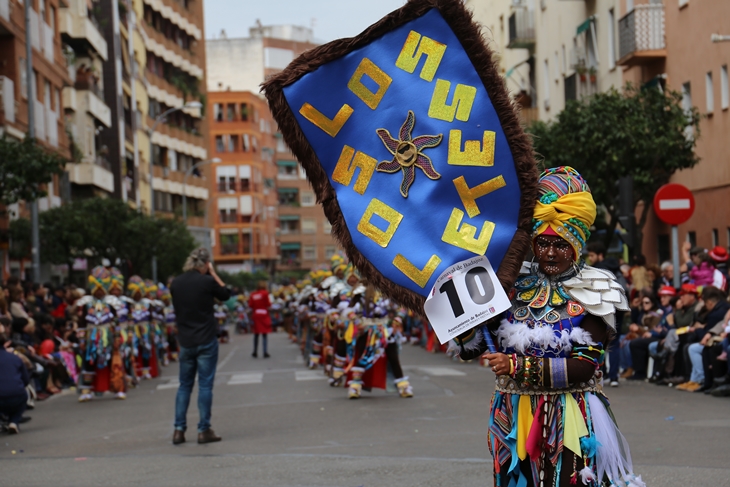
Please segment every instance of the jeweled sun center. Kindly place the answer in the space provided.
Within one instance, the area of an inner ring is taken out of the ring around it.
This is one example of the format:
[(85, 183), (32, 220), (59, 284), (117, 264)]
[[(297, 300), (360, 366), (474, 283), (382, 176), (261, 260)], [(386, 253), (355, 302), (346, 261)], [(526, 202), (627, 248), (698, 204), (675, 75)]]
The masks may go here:
[(406, 141), (399, 142), (396, 152), (396, 157), (400, 165), (408, 167), (412, 166), (415, 162), (417, 154), (417, 150), (414, 144)]

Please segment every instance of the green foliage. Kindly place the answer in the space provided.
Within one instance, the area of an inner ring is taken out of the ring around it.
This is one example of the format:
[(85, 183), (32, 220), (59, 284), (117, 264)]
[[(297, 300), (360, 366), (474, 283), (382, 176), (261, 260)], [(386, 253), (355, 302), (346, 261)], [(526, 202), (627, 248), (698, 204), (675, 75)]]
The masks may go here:
[(266, 272), (260, 270), (253, 273), (241, 272), (234, 274), (223, 271), (217, 271), (219, 277), (223, 280), (225, 284), (244, 290), (252, 291), (256, 289), (258, 282), (264, 280), (268, 281), (270, 278)]
[(25, 259), (30, 257), (31, 239), (31, 225), (28, 219), (22, 218), (10, 221), (9, 228), (10, 245), (9, 252), (9, 258), (16, 260)]
[(34, 201), (47, 194), (39, 187), (52, 181), (53, 175), (61, 175), (67, 160), (55, 153), (48, 152), (37, 144), (35, 140), (27, 137), (20, 142), (4, 135), (0, 140), (0, 205), (10, 205), (22, 200), (29, 202)]
[(41, 261), (57, 264), (71, 263), (75, 258), (87, 258), (94, 265), (106, 258), (113, 262), (118, 260), (126, 262), (129, 272), (147, 276), (151, 275), (151, 258), (156, 251), (158, 259), (158, 277), (163, 278), (180, 273), (186, 257), (196, 245), (193, 237), (181, 221), (162, 218), (152, 218), (133, 209), (120, 200), (95, 198), (95, 199), (76, 200), (69, 204), (40, 213)]
[(612, 235), (618, 219), (617, 194), (617, 181), (624, 176), (634, 176), (634, 207), (640, 202), (645, 203), (637, 225), (637, 249), (641, 249), (643, 230), (655, 192), (677, 171), (693, 167), (700, 161), (694, 151), (699, 132), (700, 113), (694, 107), (687, 113), (682, 107), (682, 95), (676, 92), (662, 92), (655, 88), (642, 89), (627, 85), (622, 93), (614, 89), (582, 100), (570, 102), (553, 123), (535, 122), (527, 130), (532, 134), (535, 152), (546, 167), (569, 165), (579, 171), (588, 182), (597, 205), (603, 205), (611, 218), (608, 236)]

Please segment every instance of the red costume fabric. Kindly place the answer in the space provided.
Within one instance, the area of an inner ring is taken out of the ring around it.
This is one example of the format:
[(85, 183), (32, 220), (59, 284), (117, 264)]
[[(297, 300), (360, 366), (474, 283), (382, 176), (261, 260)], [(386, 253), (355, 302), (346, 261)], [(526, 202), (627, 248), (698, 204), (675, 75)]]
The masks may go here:
[(268, 292), (265, 290), (259, 290), (251, 294), (248, 304), (253, 313), (253, 333), (258, 334), (267, 334), (272, 332), (272, 325), (269, 310), (271, 304)]

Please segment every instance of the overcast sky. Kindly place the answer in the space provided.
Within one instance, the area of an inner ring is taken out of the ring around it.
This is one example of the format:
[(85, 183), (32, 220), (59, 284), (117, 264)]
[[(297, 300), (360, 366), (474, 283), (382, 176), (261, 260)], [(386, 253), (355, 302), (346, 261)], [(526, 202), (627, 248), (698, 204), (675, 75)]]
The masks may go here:
[(403, 5), (406, 0), (204, 0), (205, 14), (205, 38), (217, 38), (223, 28), (229, 38), (240, 37), (248, 37), (248, 28), (254, 26), (257, 18), (264, 25), (291, 24), (314, 27), (314, 34), (316, 39), (327, 42), (337, 38), (354, 36), (387, 14)]

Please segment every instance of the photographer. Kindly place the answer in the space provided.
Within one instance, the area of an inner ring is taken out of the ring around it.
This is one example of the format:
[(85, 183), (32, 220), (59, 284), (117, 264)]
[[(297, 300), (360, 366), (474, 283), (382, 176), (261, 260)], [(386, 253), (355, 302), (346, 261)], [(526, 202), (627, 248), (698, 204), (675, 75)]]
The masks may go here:
[(200, 419), (198, 426), (198, 443), (208, 443), (222, 440), (213, 431), (210, 424), (212, 401), (212, 393), (218, 358), (218, 342), (217, 338), (218, 324), (214, 314), (214, 299), (225, 301), (230, 298), (230, 292), (216, 273), (210, 261), (210, 254), (205, 248), (198, 248), (190, 254), (183, 269), (184, 273), (174, 279), (170, 286), (178, 331), (179, 355), (179, 387), (176, 398), (175, 425), (173, 444), (185, 443), (186, 415), (197, 371), (199, 386), (198, 400)]

